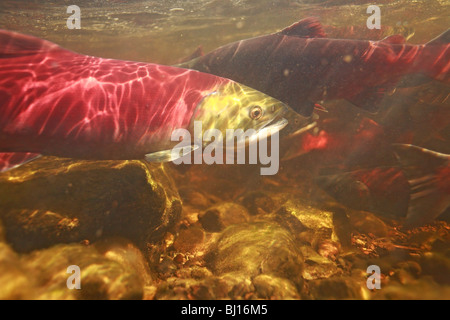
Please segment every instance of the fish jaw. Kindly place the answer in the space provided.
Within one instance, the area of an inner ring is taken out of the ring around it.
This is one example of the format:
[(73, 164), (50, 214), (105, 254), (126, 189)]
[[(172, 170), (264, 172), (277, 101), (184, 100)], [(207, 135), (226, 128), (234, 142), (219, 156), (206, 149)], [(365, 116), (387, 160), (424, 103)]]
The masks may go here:
[[(249, 140), (245, 142), (249, 144), (254, 143), (267, 138), (271, 136), (280, 131), (288, 125), (288, 120), (284, 118), (280, 118), (275, 121), (271, 121), (265, 125), (254, 134), (247, 139)], [(245, 141), (239, 141), (238, 140), (238, 144), (244, 142)]]

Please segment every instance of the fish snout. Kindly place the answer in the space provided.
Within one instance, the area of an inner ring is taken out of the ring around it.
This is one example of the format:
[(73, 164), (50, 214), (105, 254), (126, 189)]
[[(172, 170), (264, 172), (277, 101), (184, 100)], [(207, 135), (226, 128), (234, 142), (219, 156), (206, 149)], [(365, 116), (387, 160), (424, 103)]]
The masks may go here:
[(313, 113), (310, 117), (303, 116), (299, 114), (293, 110), (289, 108), (289, 110), (283, 116), (288, 120), (288, 124), (283, 131), (283, 135), (289, 137), (294, 137), (302, 134), (305, 132), (317, 127), (318, 114)]

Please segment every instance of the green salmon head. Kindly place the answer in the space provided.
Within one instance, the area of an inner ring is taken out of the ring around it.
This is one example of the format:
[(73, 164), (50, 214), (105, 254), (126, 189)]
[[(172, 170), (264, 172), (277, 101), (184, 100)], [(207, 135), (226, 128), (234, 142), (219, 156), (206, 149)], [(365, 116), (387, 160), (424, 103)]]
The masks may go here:
[[(254, 129), (248, 131), (247, 139), (254, 140), (259, 135), (263, 133), (268, 136), (284, 128), (288, 122), (283, 116), (288, 110), (288, 106), (278, 100), (258, 91), (241, 84), (234, 82), (221, 85), (213, 91), (205, 96), (197, 106), (191, 119), (190, 129), (191, 133), (194, 132), (194, 138), (204, 141), (203, 145), (208, 144), (210, 129), (215, 129), (221, 132), (223, 139), (227, 137), (227, 129), (231, 129), (236, 130), (240, 129), (247, 133), (247, 129)], [(201, 130), (194, 130), (194, 123), (201, 123)]]

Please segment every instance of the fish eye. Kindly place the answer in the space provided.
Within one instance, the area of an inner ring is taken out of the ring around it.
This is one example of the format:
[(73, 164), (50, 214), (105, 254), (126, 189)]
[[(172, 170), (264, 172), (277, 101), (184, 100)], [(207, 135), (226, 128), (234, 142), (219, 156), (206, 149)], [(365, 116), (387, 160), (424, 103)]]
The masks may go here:
[(251, 119), (256, 120), (260, 119), (262, 117), (263, 113), (263, 111), (261, 107), (257, 105), (251, 108), (249, 115)]

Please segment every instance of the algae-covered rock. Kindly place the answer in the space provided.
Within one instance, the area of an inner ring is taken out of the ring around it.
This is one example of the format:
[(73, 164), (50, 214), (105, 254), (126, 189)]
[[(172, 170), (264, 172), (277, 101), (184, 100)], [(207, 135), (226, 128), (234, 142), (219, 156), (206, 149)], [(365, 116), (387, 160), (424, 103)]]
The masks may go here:
[(218, 232), (231, 225), (239, 223), (247, 222), (249, 218), (247, 210), (242, 206), (238, 204), (231, 202), (225, 202), (214, 206), (203, 212), (199, 216), (199, 220), (205, 230), (211, 232)]
[(245, 195), (242, 200), (242, 204), (246, 207), (251, 215), (263, 214), (272, 212), (275, 208), (275, 203), (269, 194), (259, 191), (254, 191)]
[(211, 249), (206, 259), (210, 268), (215, 274), (220, 275), (232, 272), (236, 272), (249, 276), (256, 276), (260, 274), (266, 274), (288, 279), (294, 283), (297, 287), (301, 287), (302, 282), (303, 260), (302, 254), (298, 249), (290, 233), (276, 223), (261, 221), (233, 225), (224, 230), (220, 237)]
[(351, 210), (349, 216), (350, 222), (355, 229), (362, 233), (371, 234), (380, 237), (387, 237), (389, 230), (386, 224), (379, 218), (375, 215), (369, 212), (361, 211), (357, 211)]
[(106, 258), (110, 260), (115, 261), (121, 265), (126, 269), (134, 272), (140, 278), (140, 282), (146, 285), (151, 285), (153, 278), (149, 266), (144, 256), (140, 250), (132, 244), (129, 240), (121, 238), (115, 238), (113, 239), (104, 239), (93, 244), (93, 247)]
[(196, 226), (193, 226), (180, 230), (178, 235), (173, 244), (174, 250), (182, 252), (190, 252), (194, 250), (196, 246), (202, 243), (205, 237), (204, 231), (200, 228)]
[(406, 284), (397, 282), (393, 282), (386, 286), (382, 286), (381, 290), (377, 290), (369, 295), (372, 300), (450, 300), (450, 287), (447, 285), (443, 285), (434, 281), (429, 277), (423, 277), (423, 278), (411, 281), (412, 282)]
[(308, 283), (309, 289), (309, 297), (313, 299), (364, 299), (364, 290), (368, 290), (365, 286), (366, 284), (363, 277), (362, 279), (356, 277), (336, 277), (332, 278), (311, 281)]
[(289, 229), (294, 236), (301, 242), (308, 242), (316, 250), (324, 255), (336, 257), (339, 253), (340, 243), (336, 226), (337, 225), (334, 212), (308, 205), (297, 199), (289, 199), (281, 205), (276, 214), (277, 218), (277, 222)]
[(18, 255), (6, 244), (0, 242), (0, 284), (1, 288), (0, 293), (0, 300), (11, 299), (32, 299), (34, 296), (34, 280), (21, 265)]
[(450, 261), (449, 257), (444, 255), (440, 253), (433, 253), (429, 252), (429, 253), (424, 254), (420, 261), (421, 266), (423, 274), (432, 276), (434, 280), (438, 283), (443, 285), (450, 286), (450, 278), (449, 274), (450, 270)]
[(20, 253), (47, 247), (57, 243), (77, 242), (83, 240), (94, 241), (103, 237), (114, 236), (126, 237), (142, 247), (148, 242), (158, 241), (162, 236), (165, 229), (178, 219), (181, 211), (181, 202), (171, 179), (166, 173), (167, 168), (160, 164), (150, 165), (140, 161), (77, 161), (54, 158), (43, 158), (0, 175), (0, 217), (4, 223), (7, 241)]
[(300, 295), (295, 284), (288, 279), (279, 277), (272, 275), (262, 274), (254, 277), (250, 277), (238, 272), (227, 273), (222, 276), (215, 276), (211, 275), (207, 277), (199, 279), (191, 278), (170, 278), (165, 282), (157, 286), (155, 297), (157, 299), (194, 299), (198, 300), (225, 299), (299, 299)]
[(314, 280), (319, 279), (328, 278), (337, 274), (341, 272), (336, 263), (324, 257), (318, 253), (309, 246), (302, 246), (301, 251), (305, 260), (305, 265), (303, 273), (304, 280)]
[(282, 206), (279, 210), (277, 214), (284, 215), (292, 215), (296, 217), (306, 228), (315, 230), (325, 228), (329, 229), (333, 229), (333, 213), (329, 211), (323, 210), (310, 206), (304, 205), (301, 201), (295, 200), (287, 200)]
[(178, 278), (172, 277), (157, 286), (155, 295), (155, 299), (162, 300), (184, 300), (188, 299), (197, 300), (210, 300), (230, 298), (229, 293), (231, 288), (226, 281), (218, 277), (211, 276), (203, 279), (187, 278)]
[(256, 276), (252, 281), (255, 291), (257, 298), (264, 299), (271, 299), (275, 300), (286, 299), (299, 299), (300, 297), (297, 289), (292, 282), (287, 279), (283, 278), (266, 275), (262, 274), (263, 275)]
[[(113, 242), (106, 251), (100, 252), (93, 246), (86, 246), (78, 244), (60, 244), (48, 249), (38, 250), (23, 257), (21, 261), (35, 281), (38, 288), (36, 298), (41, 299), (141, 299), (143, 295), (143, 288), (150, 276), (144, 270), (140, 270), (139, 265), (145, 265), (145, 260), (133, 257), (137, 249), (129, 244), (127, 249), (124, 243)], [(68, 289), (67, 280), (73, 274), (68, 272), (68, 266), (77, 265), (80, 269), (80, 289)], [(116, 254), (121, 250), (121, 255)]]
[[(142, 299), (145, 285), (150, 285), (152, 281), (147, 264), (139, 250), (128, 241), (123, 239), (111, 239), (105, 242), (87, 246), (79, 244), (60, 244), (47, 249), (33, 251), (32, 253), (19, 255), (12, 250), (8, 245), (0, 242), (0, 283), (2, 287), (0, 294), (0, 299), (110, 299)], [(69, 288), (68, 284), (74, 284), (73, 276), (75, 271), (68, 266), (78, 266), (80, 271), (80, 289)]]

